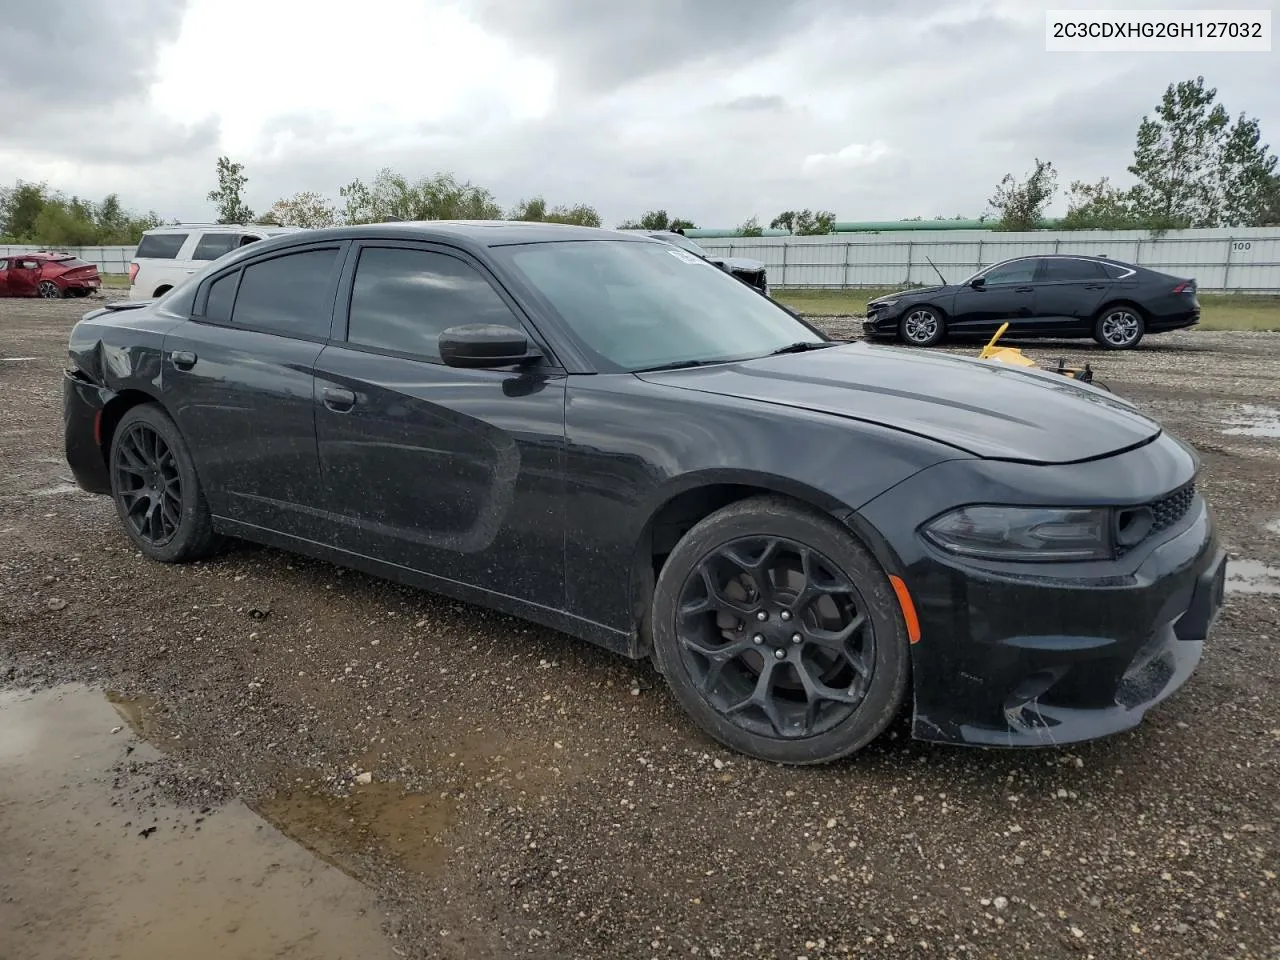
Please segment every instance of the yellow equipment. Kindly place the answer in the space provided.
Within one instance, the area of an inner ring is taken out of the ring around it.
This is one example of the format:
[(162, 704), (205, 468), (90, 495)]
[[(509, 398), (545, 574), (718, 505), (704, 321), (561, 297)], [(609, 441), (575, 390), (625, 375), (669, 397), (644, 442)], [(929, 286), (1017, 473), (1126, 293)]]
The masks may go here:
[[(1009, 326), (1007, 322), (999, 327), (995, 334), (981, 352), (980, 359), (993, 361), (1023, 367), (1037, 367), (1036, 362), (1027, 357), (1017, 348), (997, 346), (998, 342)], [(1068, 366), (1064, 358), (1059, 358), (1056, 366), (1047, 369), (1083, 383), (1088, 383), (1109, 390), (1105, 385), (1095, 382), (1090, 365), (1086, 363), (1083, 367)]]

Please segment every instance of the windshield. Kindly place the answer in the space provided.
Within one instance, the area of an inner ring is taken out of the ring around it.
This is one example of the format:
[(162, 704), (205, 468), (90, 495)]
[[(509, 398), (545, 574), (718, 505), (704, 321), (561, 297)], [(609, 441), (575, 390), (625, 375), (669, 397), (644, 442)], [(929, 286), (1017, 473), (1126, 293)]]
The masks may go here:
[(605, 370), (633, 371), (686, 362), (720, 362), (760, 357), (795, 343), (823, 343), (827, 339), (768, 299), (714, 266), (666, 243), (598, 240), (517, 245), (494, 249), (494, 254), (523, 277), (547, 302)]

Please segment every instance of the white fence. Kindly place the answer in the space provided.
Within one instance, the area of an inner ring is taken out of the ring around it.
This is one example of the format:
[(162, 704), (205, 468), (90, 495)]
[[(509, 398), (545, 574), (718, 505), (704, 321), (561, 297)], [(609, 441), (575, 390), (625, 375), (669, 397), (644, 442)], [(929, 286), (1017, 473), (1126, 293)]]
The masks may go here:
[[(719, 254), (756, 258), (766, 263), (772, 287), (892, 287), (907, 283), (930, 284), (938, 282), (930, 259), (949, 281), (957, 281), (987, 265), (1009, 257), (1056, 252), (1106, 256), (1197, 281), (1202, 290), (1280, 294), (1280, 228), (1172, 231), (1158, 237), (1144, 231), (1041, 231), (1026, 233), (979, 231), (922, 231), (793, 237), (741, 238), (695, 238), (702, 247)], [(128, 246), (58, 248), (97, 265), (102, 273), (126, 274), (136, 248)], [(33, 246), (0, 246), (0, 255), (41, 249)]]
[(893, 287), (907, 283), (932, 285), (939, 282), (930, 260), (948, 281), (956, 282), (985, 266), (1011, 257), (1049, 253), (1101, 255), (1197, 281), (1200, 290), (1280, 294), (1280, 228), (1249, 228), (1234, 230), (1201, 230), (1171, 231), (1157, 238), (1146, 231), (1041, 231), (1025, 233), (982, 231), (921, 231), (800, 237), (729, 238), (691, 238), (715, 254), (754, 258), (767, 264), (770, 286), (830, 288), (857, 287)]
[[(127, 274), (136, 246), (91, 246), (89, 247), (53, 247), (53, 252), (70, 254), (97, 266), (100, 272), (106, 274)], [(0, 245), (0, 256), (44, 250), (49, 248), (31, 245)]]

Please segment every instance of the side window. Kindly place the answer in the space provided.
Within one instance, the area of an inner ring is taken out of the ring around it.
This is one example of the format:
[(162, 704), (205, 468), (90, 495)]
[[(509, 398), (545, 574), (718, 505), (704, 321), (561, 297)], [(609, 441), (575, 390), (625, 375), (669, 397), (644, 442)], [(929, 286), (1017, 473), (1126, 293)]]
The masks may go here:
[(217, 259), (235, 248), (237, 240), (237, 235), (232, 233), (220, 233), (213, 232), (202, 235), (192, 255), (192, 260), (203, 261), (209, 261)]
[(1112, 279), (1126, 279), (1132, 276), (1136, 272), (1132, 269), (1115, 263), (1106, 263), (1102, 265), (1106, 275)]
[(326, 339), (329, 335), (332, 305), (331, 282), (336, 265), (337, 250), (331, 248), (284, 255), (244, 267), (232, 315), (232, 323), (292, 336)]
[(188, 238), (189, 234), (185, 233), (144, 234), (135, 252), (135, 258), (166, 259), (174, 259)]
[(239, 278), (239, 272), (233, 272), (214, 281), (210, 286), (204, 313), (205, 318), (215, 323), (230, 323), (232, 314), (232, 307), (235, 296), (237, 282)]
[(984, 275), (987, 286), (1030, 283), (1034, 279), (1038, 263), (1034, 258), (1014, 261), (993, 268)]
[(366, 248), (361, 252), (355, 275), (351, 299), (347, 339), (349, 343), (439, 360), (438, 337), (446, 328), (464, 324), (497, 324), (520, 327), (520, 322), (482, 274), (466, 262), (446, 254), (402, 248)]
[(1046, 267), (1044, 278), (1046, 282), (1090, 281), (1104, 279), (1106, 275), (1099, 264), (1093, 261), (1073, 259), (1063, 259), (1051, 258), (1046, 260)]

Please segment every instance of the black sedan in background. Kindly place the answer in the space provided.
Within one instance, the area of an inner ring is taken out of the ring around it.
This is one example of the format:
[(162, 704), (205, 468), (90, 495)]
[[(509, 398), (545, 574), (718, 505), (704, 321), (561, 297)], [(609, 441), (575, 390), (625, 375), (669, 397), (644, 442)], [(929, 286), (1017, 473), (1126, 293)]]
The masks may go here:
[(906, 708), (919, 738), (999, 747), (1061, 744), (1127, 729), (1192, 674), (1221, 601), (1224, 561), (1197, 479), (1197, 455), (1124, 400), (1048, 372), (835, 341), (713, 266), (665, 243), (618, 232), (544, 224), (434, 222), (342, 227), (281, 236), (232, 252), (157, 301), (113, 303), (85, 315), (71, 333), (65, 387), (65, 456), (83, 489), (113, 496), (124, 531), (146, 556), (170, 564), (209, 556), (227, 536), (273, 545), (521, 616), (655, 664), (695, 723), (727, 745), (756, 757), (790, 764), (828, 761), (860, 750)]
[(895, 338), (910, 346), (932, 346), (949, 335), (991, 337), (1002, 323), (1009, 322), (1008, 337), (1094, 338), (1105, 349), (1135, 348), (1144, 336), (1194, 326), (1201, 319), (1196, 282), (1100, 257), (1044, 255), (1011, 259), (990, 266), (957, 284), (907, 290), (870, 301), (863, 332), (871, 338)]

